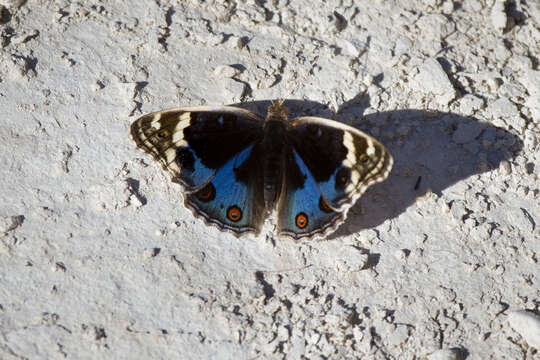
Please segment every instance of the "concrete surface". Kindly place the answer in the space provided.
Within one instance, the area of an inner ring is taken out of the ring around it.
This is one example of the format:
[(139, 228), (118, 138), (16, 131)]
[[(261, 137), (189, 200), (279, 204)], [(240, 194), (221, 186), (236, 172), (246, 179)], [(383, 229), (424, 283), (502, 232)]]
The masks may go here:
[[(526, 341), (527, 329), (508, 325), (511, 311), (537, 313), (540, 306), (539, 146), (540, 102), (540, 2), (527, 0), (324, 1), (315, 6), (308, 0), (242, 1), (38, 1), (0, 0), (0, 16), (0, 359), (9, 359), (409, 359), (539, 359), (539, 351)], [(348, 221), (325, 242), (297, 243), (275, 239), (268, 224), (265, 236), (238, 239), (203, 225), (183, 207), (181, 191), (151, 158), (135, 148), (127, 128), (142, 113), (183, 105), (239, 103), (263, 113), (270, 99), (285, 98), (292, 113), (332, 117), (374, 135), (386, 145), (397, 160), (388, 181), (372, 187), (350, 212)]]

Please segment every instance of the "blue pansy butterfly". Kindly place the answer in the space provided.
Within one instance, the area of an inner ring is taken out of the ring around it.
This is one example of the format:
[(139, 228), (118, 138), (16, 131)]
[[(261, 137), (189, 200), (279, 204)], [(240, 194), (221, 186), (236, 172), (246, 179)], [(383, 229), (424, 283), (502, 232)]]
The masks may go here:
[(131, 125), (131, 135), (137, 146), (153, 156), (171, 175), (173, 181), (181, 184), (185, 190), (184, 203), (195, 215), (203, 218), (205, 222), (238, 235), (250, 232), (258, 234), (266, 217), (277, 210), (277, 235), (297, 239), (307, 239), (324, 237), (336, 229), (344, 220), (348, 210), (370, 185), (383, 181), (391, 171), (393, 158), (381, 143), (353, 127), (331, 120), (315, 117), (299, 117), (290, 121), (282, 99), (269, 106), (266, 119), (244, 109), (230, 106), (206, 106), (184, 107), (156, 112), (142, 116)]

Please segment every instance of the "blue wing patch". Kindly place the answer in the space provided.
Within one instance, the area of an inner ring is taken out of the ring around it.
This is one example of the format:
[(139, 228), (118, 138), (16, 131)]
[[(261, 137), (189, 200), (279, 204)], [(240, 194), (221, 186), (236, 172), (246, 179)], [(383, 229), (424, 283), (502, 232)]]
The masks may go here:
[(327, 201), (322, 195), (313, 176), (296, 150), (292, 150), (286, 160), (287, 162), (285, 169), (285, 185), (279, 206), (279, 212), (278, 225), (280, 235), (291, 237), (297, 239), (307, 237), (311, 237), (319, 233), (323, 234), (341, 220), (343, 219), (343, 214), (332, 210), (328, 205)]
[(204, 217), (207, 222), (216, 224), (219, 228), (232, 230), (239, 233), (251, 231), (257, 233), (259, 232), (265, 215), (262, 179), (261, 173), (262, 165), (258, 159), (259, 149), (257, 145), (252, 144), (229, 160), (224, 166), (217, 170), (209, 182), (199, 190), (186, 196), (185, 201), (186, 206), (192, 209), (195, 213)]

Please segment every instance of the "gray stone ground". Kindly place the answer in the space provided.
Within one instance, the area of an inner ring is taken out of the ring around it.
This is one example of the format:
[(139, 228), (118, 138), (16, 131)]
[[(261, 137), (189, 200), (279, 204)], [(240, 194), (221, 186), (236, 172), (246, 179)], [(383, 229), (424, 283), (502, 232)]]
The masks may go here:
[[(0, 0), (0, 42), (0, 359), (110, 359), (117, 358), (164, 359), (355, 359), (540, 359), (530, 328), (508, 323), (511, 311), (540, 309), (540, 208), (539, 204), (540, 142), (540, 2), (533, 0), (324, 1), (315, 5), (307, 0), (246, 1), (43, 1)], [(242, 103), (263, 113), (270, 100), (285, 97), (292, 113), (325, 116), (353, 125), (381, 139), (397, 160), (389, 180), (370, 189), (351, 211), (348, 220), (326, 242), (296, 243), (275, 239), (268, 224), (266, 235), (239, 239), (204, 225), (183, 207), (181, 191), (151, 158), (135, 148), (128, 131), (130, 123), (143, 113), (181, 105)]]

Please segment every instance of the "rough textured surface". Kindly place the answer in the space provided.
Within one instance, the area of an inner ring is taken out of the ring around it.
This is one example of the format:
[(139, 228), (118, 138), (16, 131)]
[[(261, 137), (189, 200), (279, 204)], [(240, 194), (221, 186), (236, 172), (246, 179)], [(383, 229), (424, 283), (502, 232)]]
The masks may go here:
[[(0, 1), (0, 151), (0, 359), (124, 358), (128, 353), (137, 358), (302, 359), (368, 358), (373, 359), (465, 358), (470, 359), (534, 359), (540, 353), (508, 325), (508, 313), (514, 310), (540, 310), (540, 278), (539, 134), (540, 126), (540, 6), (537, 1), (449, 0), (353, 2), (332, 0), (313, 7), (310, 1), (167, 1)], [(180, 105), (245, 103), (262, 113), (269, 100), (284, 97), (293, 113), (332, 117), (375, 135), (388, 147), (397, 161), (388, 181), (371, 188), (352, 210), (346, 223), (326, 241), (298, 244), (266, 236), (238, 239), (203, 226), (182, 205), (180, 190), (151, 158), (136, 150), (127, 133), (130, 122), (143, 113)]]

